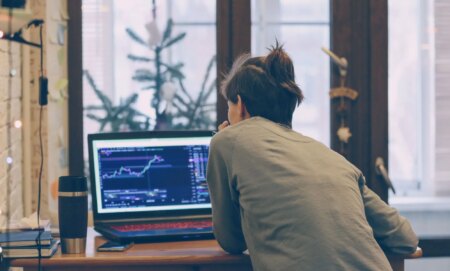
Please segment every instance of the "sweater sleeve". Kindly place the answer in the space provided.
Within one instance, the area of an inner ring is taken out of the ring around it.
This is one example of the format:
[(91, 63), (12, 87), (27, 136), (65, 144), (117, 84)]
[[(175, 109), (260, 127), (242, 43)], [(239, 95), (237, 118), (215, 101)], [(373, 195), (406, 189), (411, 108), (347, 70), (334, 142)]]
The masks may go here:
[(371, 190), (366, 186), (364, 177), (361, 173), (359, 180), (359, 185), (362, 193), (367, 220), (372, 228), (376, 239), (381, 247), (395, 253), (406, 254), (414, 253), (416, 251), (418, 244), (418, 240), (408, 220), (400, 215), (397, 210), (391, 207), (381, 200), (378, 195)]
[(209, 153), (207, 173), (207, 179), (212, 206), (213, 222), (214, 234), (221, 247), (226, 251), (233, 254), (241, 253), (246, 249), (246, 245), (242, 231), (240, 220), (239, 204), (236, 198), (232, 196), (233, 193), (230, 180), (231, 174), (230, 163), (231, 157), (232, 149), (223, 138), (218, 138), (219, 134), (212, 139)]

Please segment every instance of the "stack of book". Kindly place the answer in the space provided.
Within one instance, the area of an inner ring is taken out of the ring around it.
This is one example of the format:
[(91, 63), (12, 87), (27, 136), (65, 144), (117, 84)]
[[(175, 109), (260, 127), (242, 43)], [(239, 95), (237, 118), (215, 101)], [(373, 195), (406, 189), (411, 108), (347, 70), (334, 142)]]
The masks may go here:
[(51, 257), (55, 253), (57, 249), (59, 244), (59, 240), (53, 239), (50, 231), (42, 231), (40, 235), (40, 246), (38, 240), (39, 234), (40, 232), (36, 230), (30, 230), (26, 231), (2, 232), (0, 234), (0, 247), (2, 248), (3, 258), (28, 258), (41, 256), (42, 257)]

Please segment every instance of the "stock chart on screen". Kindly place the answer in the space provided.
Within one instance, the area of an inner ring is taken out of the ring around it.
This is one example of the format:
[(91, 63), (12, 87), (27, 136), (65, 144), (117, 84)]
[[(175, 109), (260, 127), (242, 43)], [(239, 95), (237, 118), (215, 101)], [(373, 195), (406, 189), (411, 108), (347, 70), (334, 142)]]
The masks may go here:
[(129, 147), (121, 147), (101, 148), (97, 149), (99, 167), (100, 187), (102, 202), (102, 207), (106, 209), (111, 208), (144, 207), (195, 204), (210, 203), (206, 179), (206, 170), (208, 155), (208, 145), (189, 145), (187, 146)]

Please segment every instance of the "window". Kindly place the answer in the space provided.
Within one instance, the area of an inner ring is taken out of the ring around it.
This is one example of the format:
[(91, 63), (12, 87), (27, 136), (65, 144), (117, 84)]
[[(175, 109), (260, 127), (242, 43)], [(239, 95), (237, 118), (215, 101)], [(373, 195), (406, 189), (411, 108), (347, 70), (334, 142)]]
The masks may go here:
[(446, 1), (438, 0), (419, 0), (411, 1), (389, 0), (389, 165), (391, 177), (399, 191), (399, 196), (450, 196), (450, 172), (448, 167), (450, 163), (450, 132), (448, 124), (450, 120), (449, 108), (450, 104), (449, 80), (450, 60), (448, 35), (450, 31), (448, 13), (450, 6)]
[[(88, 134), (99, 132), (165, 129), (214, 129), (216, 122), (216, 2), (207, 0), (193, 0), (189, 1), (179, 0), (156, 1), (142, 0), (123, 1), (117, 0), (83, 0), (82, 5), (83, 75), (84, 141)], [(87, 161), (86, 141), (84, 155)]]
[(430, 139), (430, 128), (425, 125), (432, 122), (431, 110), (432, 84), (432, 56), (433, 52), (431, 27), (432, 19), (428, 1), (396, 1), (390, 0), (389, 5), (389, 124), (389, 161), (390, 175), (401, 195), (407, 195), (428, 189), (431, 180), (425, 181), (425, 178), (430, 177), (430, 165), (431, 157), (426, 157), (425, 149), (433, 147), (426, 141)]
[(329, 146), (330, 123), (329, 118), (329, 106), (330, 102), (328, 94), (330, 83), (330, 70), (328, 57), (321, 51), (321, 47), (329, 47), (330, 28), (329, 23), (329, 0), (304, 0), (300, 1), (290, 0), (252, 0), (252, 54), (257, 55), (267, 54), (267, 49), (274, 44), (276, 39), (283, 44), (293, 60), (296, 73), (296, 80), (304, 94), (305, 100), (295, 112), (293, 120), (293, 128), (301, 133), (314, 138)]
[[(449, 89), (450, 83), (450, 17), (450, 3), (445, 0), (415, 0), (411, 1), (389, 0), (389, 109), (389, 167), (391, 178), (397, 189), (397, 195), (391, 198), (390, 203), (399, 210), (402, 215), (409, 219), (415, 231), (420, 238), (427, 237), (430, 244), (434, 241), (433, 247), (438, 251), (446, 251), (443, 248), (448, 240), (442, 237), (450, 235), (450, 173), (449, 169), (450, 161), (450, 93)], [(406, 262), (406, 270), (447, 270), (450, 262), (449, 257), (418, 260)], [(427, 255), (433, 255), (431, 250)], [(421, 242), (422, 246), (428, 242)]]

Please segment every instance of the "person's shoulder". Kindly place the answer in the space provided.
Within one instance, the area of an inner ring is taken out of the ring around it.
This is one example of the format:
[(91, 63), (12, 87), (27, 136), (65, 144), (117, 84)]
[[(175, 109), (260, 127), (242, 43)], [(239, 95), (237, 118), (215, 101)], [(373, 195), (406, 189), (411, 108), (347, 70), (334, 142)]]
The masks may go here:
[(219, 141), (231, 139), (236, 137), (241, 133), (249, 129), (252, 122), (252, 118), (247, 120), (243, 120), (238, 123), (227, 127), (215, 134), (213, 138), (214, 139)]
[(231, 143), (236, 136), (237, 133), (236, 132), (233, 126), (231, 126), (226, 128), (221, 131), (217, 132), (213, 137), (211, 141), (211, 146), (215, 146), (224, 145)]
[(356, 178), (360, 177), (362, 173), (360, 169), (358, 168), (353, 164), (344, 156), (338, 152), (332, 149), (328, 146), (316, 139), (301, 135), (305, 138), (307, 138), (312, 145), (318, 155), (321, 155), (325, 157), (328, 157), (328, 159), (332, 159), (333, 163), (337, 163), (347, 168)]
[(323, 146), (329, 150), (329, 152), (334, 158), (338, 162), (347, 167), (349, 171), (353, 174), (355, 178), (359, 179), (359, 178), (362, 174), (361, 170), (352, 163), (344, 156), (336, 151), (322, 144)]
[(245, 120), (233, 125), (225, 128), (214, 135), (211, 141), (211, 148), (218, 148), (222, 146), (228, 148), (233, 145), (238, 144), (243, 140), (242, 136), (248, 134), (252, 130), (251, 125), (251, 121)]

